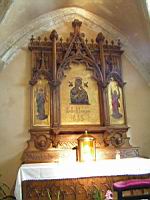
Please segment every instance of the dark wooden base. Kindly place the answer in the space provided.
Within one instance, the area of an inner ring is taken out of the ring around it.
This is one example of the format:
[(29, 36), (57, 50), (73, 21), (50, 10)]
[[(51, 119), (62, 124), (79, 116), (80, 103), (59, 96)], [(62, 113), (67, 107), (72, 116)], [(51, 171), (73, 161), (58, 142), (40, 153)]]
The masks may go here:
[[(101, 195), (102, 199), (105, 199), (105, 194), (107, 190), (111, 190), (113, 191), (112, 187), (114, 182), (122, 180), (124, 180), (136, 178), (145, 178), (150, 177), (150, 176), (146, 175), (148, 176), (122, 176), (102, 177), (96, 177), (84, 178), (70, 179), (52, 180), (24, 181), (22, 185), (23, 187), (23, 200), (39, 200), (37, 199), (44, 200), (91, 200), (96, 199), (96, 195)], [(117, 199), (117, 195), (114, 191), (113, 194), (114, 200)]]

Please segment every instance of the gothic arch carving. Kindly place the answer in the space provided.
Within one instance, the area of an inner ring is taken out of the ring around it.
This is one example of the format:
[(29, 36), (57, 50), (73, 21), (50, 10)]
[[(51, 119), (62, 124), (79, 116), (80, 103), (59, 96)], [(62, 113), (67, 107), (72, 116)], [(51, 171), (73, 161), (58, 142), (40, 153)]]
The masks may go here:
[(147, 81), (149, 81), (148, 73), (146, 74), (143, 69), (143, 65), (136, 57), (134, 51), (134, 49), (125, 37), (114, 26), (107, 21), (83, 9), (74, 7), (69, 8), (59, 9), (58, 10), (50, 12), (50, 13), (43, 15), (37, 18), (30, 23), (25, 26), (11, 35), (8, 39), (1, 44), (0, 45), (0, 68), (3, 69), (6, 65), (10, 63), (13, 58), (20, 52), (21, 48), (28, 47), (26, 46), (30, 37), (34, 34), (35, 36), (40, 35), (47, 31), (57, 28), (58, 26), (62, 26), (65, 22), (70, 22), (75, 18), (77, 18), (84, 22), (89, 30), (93, 30), (97, 33), (99, 32), (103, 32), (106, 37), (115, 40), (119, 38), (122, 42), (124, 46), (125, 54), (132, 63), (134, 63), (135, 67), (142, 73)]
[[(75, 28), (74, 33), (72, 33), (71, 41), (65, 54), (62, 61), (61, 59), (57, 61), (58, 69), (57, 77), (60, 82), (63, 77), (64, 77), (64, 70), (70, 68), (70, 64), (73, 63), (83, 63), (86, 65), (86, 69), (89, 70), (93, 71), (93, 77), (98, 83), (102, 85), (103, 83), (103, 77), (100, 64), (97, 63), (95, 58), (94, 57), (91, 53), (84, 39), (84, 34), (80, 33), (79, 31), (81, 24), (79, 24), (77, 23), (81, 21), (76, 20), (75, 22), (74, 20), (74, 27), (75, 25), (79, 26), (77, 30), (77, 28)], [(60, 66), (59, 64), (60, 62)], [(63, 49), (63, 46), (62, 47)]]

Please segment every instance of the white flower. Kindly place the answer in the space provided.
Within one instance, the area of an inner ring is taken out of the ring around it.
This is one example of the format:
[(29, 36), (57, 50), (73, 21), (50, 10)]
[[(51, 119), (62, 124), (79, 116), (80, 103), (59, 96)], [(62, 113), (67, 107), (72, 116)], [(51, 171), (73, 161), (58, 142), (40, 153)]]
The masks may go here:
[(107, 191), (105, 195), (105, 200), (113, 200), (113, 194), (111, 190), (107, 190)]

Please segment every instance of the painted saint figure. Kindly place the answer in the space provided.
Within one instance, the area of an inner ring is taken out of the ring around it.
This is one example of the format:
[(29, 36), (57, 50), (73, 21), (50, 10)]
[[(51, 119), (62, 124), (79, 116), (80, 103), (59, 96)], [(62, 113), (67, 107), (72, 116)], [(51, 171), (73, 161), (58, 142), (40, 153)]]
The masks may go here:
[(71, 104), (89, 104), (88, 94), (87, 93), (85, 89), (83, 88), (82, 83), (82, 78), (78, 77), (75, 79), (75, 85), (70, 91), (70, 98)]
[(45, 114), (45, 109), (46, 95), (43, 89), (44, 88), (39, 88), (37, 93), (36, 96), (37, 111), (38, 114), (37, 115), (38, 119), (40, 120), (44, 120), (49, 117), (48, 116), (48, 115)]
[(122, 115), (119, 111), (120, 105), (119, 99), (120, 101), (120, 93), (119, 88), (112, 90), (111, 88), (111, 94), (112, 108), (112, 117), (115, 117), (113, 118), (118, 119), (122, 117)]

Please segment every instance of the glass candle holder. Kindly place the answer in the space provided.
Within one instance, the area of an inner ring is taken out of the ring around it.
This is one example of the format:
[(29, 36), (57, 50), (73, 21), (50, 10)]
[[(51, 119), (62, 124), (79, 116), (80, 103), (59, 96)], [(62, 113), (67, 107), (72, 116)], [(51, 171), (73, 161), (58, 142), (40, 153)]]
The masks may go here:
[(85, 133), (78, 138), (78, 158), (77, 160), (81, 162), (94, 161), (96, 161), (96, 139), (85, 131)]

